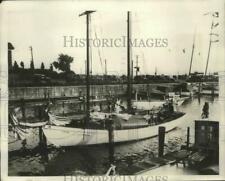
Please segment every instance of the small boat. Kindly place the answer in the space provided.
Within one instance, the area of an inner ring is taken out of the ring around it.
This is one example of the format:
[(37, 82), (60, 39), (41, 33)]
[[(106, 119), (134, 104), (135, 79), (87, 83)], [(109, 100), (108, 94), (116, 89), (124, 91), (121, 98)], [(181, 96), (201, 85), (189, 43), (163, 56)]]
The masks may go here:
[(162, 105), (166, 103), (166, 101), (149, 101), (147, 100), (135, 101), (136, 100), (132, 101), (133, 106), (138, 109), (143, 110), (148, 110), (155, 109), (153, 108), (164, 106)]
[(167, 98), (168, 100), (172, 101), (174, 105), (181, 106), (185, 101), (186, 100), (190, 98), (191, 97), (187, 96), (181, 97), (181, 95), (178, 95), (174, 92), (169, 92)]

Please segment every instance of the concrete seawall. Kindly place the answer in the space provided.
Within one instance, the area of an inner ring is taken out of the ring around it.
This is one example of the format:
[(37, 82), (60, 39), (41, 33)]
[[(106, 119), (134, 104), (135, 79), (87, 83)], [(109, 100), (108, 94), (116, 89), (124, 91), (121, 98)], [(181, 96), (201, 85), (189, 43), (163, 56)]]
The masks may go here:
[[(9, 90), (9, 100), (12, 101), (21, 100), (19, 99), (30, 100), (40, 99), (53, 98), (75, 97), (84, 96), (86, 93), (86, 87), (84, 86), (53, 86), (51, 87), (10, 87)], [(126, 94), (127, 85), (125, 84), (118, 84), (116, 85), (91, 85), (91, 96), (96, 96), (99, 98), (103, 97), (107, 95), (122, 95)], [(176, 86), (180, 84), (176, 83), (163, 83), (161, 84), (134, 84), (133, 86), (133, 90), (136, 91), (147, 91), (147, 90), (156, 88), (161, 86), (166, 87), (167, 90), (171, 90)]]

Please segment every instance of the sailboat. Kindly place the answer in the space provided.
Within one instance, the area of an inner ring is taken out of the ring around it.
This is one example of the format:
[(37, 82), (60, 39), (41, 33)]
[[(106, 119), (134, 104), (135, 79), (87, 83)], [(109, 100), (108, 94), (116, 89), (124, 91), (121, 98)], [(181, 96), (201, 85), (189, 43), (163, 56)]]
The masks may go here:
[[(130, 12), (127, 12), (127, 50), (128, 70), (127, 103), (127, 113), (107, 114), (102, 122), (96, 121), (91, 121), (90, 102), (90, 93), (89, 70), (89, 24), (90, 14), (96, 11), (86, 11), (79, 16), (85, 15), (87, 24), (87, 46), (86, 81), (86, 119), (84, 119), (83, 124), (67, 126), (47, 125), (43, 127), (43, 131), (48, 141), (52, 144), (58, 147), (74, 146), (83, 145), (83, 146), (88, 145), (105, 144), (109, 143), (110, 139), (110, 126), (106, 126), (111, 124), (111, 128), (113, 129), (113, 142), (116, 143), (141, 140), (156, 136), (158, 135), (158, 128), (163, 125), (166, 129), (166, 132), (170, 131), (176, 128), (185, 119), (180, 119), (185, 113), (172, 113), (170, 117), (166, 119), (161, 119), (159, 115), (158, 119), (156, 119), (160, 121), (154, 121), (155, 117), (150, 122), (149, 119), (150, 115), (137, 115), (133, 112), (132, 108), (131, 93), (132, 89), (131, 80), (131, 74), (130, 70), (131, 66), (130, 62), (131, 58), (130, 35)], [(132, 117), (132, 114), (134, 118), (138, 119), (138, 123), (133, 121), (128, 122), (128, 119)], [(118, 117), (123, 118), (118, 121)]]

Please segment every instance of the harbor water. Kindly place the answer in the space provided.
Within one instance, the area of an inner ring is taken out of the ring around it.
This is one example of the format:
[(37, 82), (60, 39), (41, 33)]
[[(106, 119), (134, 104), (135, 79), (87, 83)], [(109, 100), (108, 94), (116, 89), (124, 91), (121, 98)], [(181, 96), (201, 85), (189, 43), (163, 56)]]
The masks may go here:
[[(107, 145), (89, 146), (84, 147), (62, 148), (48, 148), (48, 154), (42, 154), (37, 152), (24, 154), (9, 154), (8, 171), (9, 176), (42, 176), (82, 175), (104, 175), (107, 171), (112, 161), (116, 167), (118, 174), (123, 175), (133, 174), (139, 171), (133, 164), (144, 160), (151, 156), (152, 157), (157, 156), (158, 148), (158, 138), (156, 137), (140, 141), (115, 145), (113, 155), (109, 150)], [(221, 121), (220, 104), (217, 97), (205, 96), (200, 98), (191, 98), (185, 101), (182, 105), (177, 108), (178, 110), (187, 113), (183, 117), (185, 124), (178, 128), (166, 134), (165, 141), (165, 153), (180, 149), (181, 145), (185, 145), (187, 128), (190, 127), (190, 142), (194, 143), (194, 120), (201, 119), (202, 108), (206, 101), (209, 103), (209, 119), (214, 120)]]

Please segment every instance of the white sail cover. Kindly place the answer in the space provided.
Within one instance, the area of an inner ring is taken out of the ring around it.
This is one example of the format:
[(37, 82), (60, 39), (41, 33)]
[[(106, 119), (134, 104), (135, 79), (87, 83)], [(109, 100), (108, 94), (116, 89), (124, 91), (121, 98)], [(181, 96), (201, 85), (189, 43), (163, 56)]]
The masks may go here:
[(57, 116), (52, 114), (49, 112), (48, 114), (50, 123), (57, 126), (63, 126), (70, 123), (72, 121), (67, 117)]
[(165, 101), (133, 101), (133, 106), (137, 108), (137, 109), (144, 110), (150, 110), (161, 107), (167, 102)]

